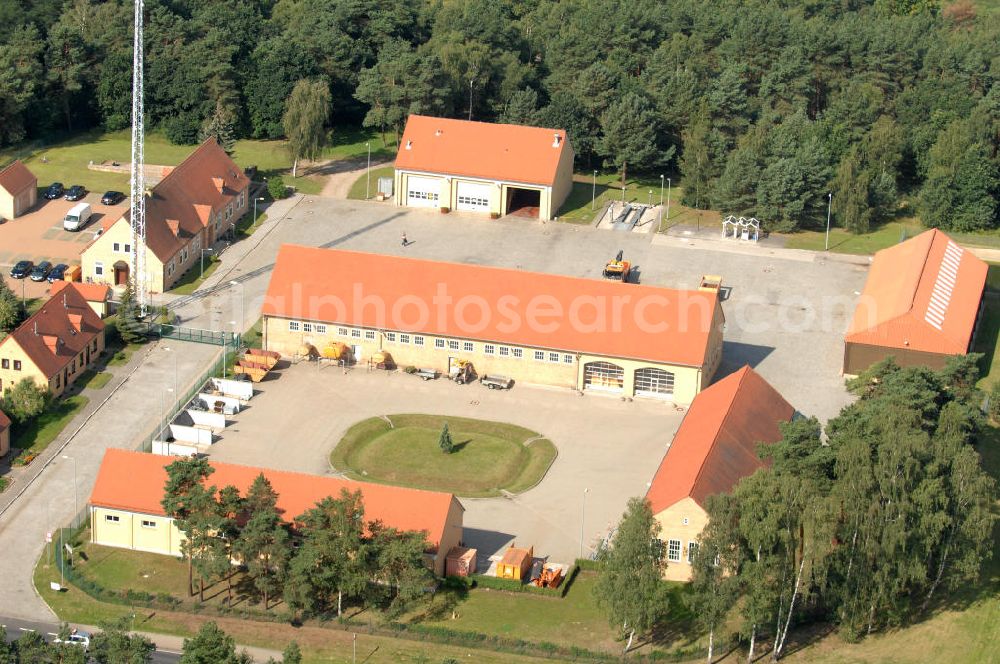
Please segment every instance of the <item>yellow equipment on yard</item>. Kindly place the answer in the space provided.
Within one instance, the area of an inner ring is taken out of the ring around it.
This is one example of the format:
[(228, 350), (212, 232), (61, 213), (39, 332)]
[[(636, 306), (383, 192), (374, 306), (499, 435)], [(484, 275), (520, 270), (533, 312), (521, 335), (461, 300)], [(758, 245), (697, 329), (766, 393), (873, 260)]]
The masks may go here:
[(623, 250), (620, 250), (614, 259), (607, 262), (603, 271), (603, 276), (607, 279), (622, 281), (624, 283), (628, 283), (631, 266), (630, 262), (623, 260)]
[(723, 280), (721, 275), (702, 275), (698, 289), (699, 291), (712, 292), (718, 293), (721, 289)]
[(321, 356), (326, 359), (337, 360), (346, 359), (350, 354), (350, 349), (346, 344), (339, 342), (332, 342), (322, 349)]

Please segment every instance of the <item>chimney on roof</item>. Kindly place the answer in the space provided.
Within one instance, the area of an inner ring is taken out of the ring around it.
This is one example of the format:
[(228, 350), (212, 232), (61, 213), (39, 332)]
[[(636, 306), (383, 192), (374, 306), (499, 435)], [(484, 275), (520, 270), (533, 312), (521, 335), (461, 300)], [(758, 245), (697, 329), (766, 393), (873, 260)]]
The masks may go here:
[(406, 151), (407, 150), (411, 150), (412, 148), (412, 140), (408, 140), (405, 146)]
[(39, 332), (38, 331), (37, 321), (36, 319), (33, 326), (35, 335), (38, 336)]
[(63, 304), (64, 308), (68, 308), (67, 300), (66, 298), (66, 294), (64, 291), (63, 296)]
[(558, 133), (554, 133), (554, 138), (553, 142), (552, 147), (557, 148), (560, 146), (561, 142), (561, 135)]
[(215, 187), (219, 193), (222, 193), (224, 188), (224, 179), (220, 177), (212, 177), (212, 181)]
[(167, 226), (175, 237), (179, 236), (179, 220), (173, 219), (167, 219), (166, 222)]

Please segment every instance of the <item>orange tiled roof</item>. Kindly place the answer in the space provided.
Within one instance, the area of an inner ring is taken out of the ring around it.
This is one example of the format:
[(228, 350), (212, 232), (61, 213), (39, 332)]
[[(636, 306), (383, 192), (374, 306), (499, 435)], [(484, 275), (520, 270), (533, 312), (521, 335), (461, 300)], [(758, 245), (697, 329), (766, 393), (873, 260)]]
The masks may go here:
[(76, 290), (89, 302), (106, 302), (111, 294), (112, 290), (109, 286), (101, 284), (76, 282), (69, 282), (60, 280), (52, 283), (49, 289), (50, 297), (53, 297), (67, 287)]
[[(414, 115), (410, 115), (401, 140), (395, 164), (395, 169), (459, 176), (463, 176), (549, 186), (554, 183), (560, 158), (564, 150), (570, 149), (565, 130), (506, 124), (499, 124)], [(554, 147), (555, 135), (559, 135), (558, 145)]]
[(703, 507), (708, 496), (730, 491), (741, 478), (751, 475), (766, 463), (757, 456), (756, 449), (759, 443), (773, 443), (781, 439), (779, 423), (792, 419), (795, 410), (777, 391), (748, 365), (700, 392), (695, 398), (650, 484), (647, 495), (655, 515), (688, 496)]
[(899, 244), (876, 253), (860, 300), (845, 338), (847, 342), (921, 351), (942, 354), (963, 354), (967, 352), (974, 328), (989, 266), (958, 245), (940, 230), (932, 229)]
[(26, 189), (37, 186), (37, 179), (25, 165), (20, 160), (16, 160), (1, 171), (0, 169), (0, 188), (4, 189), (11, 195), (15, 196)]
[(63, 288), (58, 295), (51, 298), (37, 311), (0, 343), (0, 350), (5, 344), (16, 342), (43, 374), (50, 379), (77, 357), (105, 327), (98, 314), (94, 312), (82, 294), (74, 288)]
[[(362, 491), (366, 520), (381, 520), (385, 525), (402, 530), (426, 531), (432, 547), (439, 544), (444, 533), (450, 508), (456, 500), (453, 494), (354, 481), (344, 479), (216, 462), (209, 462), (215, 470), (207, 481), (219, 489), (232, 484), (244, 495), (256, 477), (263, 472), (278, 495), (278, 508), (289, 522), (314, 506), (316, 502), (330, 496), (339, 497), (341, 490)], [(105, 453), (90, 499), (92, 505), (113, 509), (155, 515), (164, 515), (161, 503), (167, 478), (166, 466), (175, 461), (174, 457), (108, 448)]]
[[(716, 293), (677, 290), (474, 265), (468, 265), (286, 244), (280, 248), (262, 311), (263, 315), (451, 337), (698, 367), (704, 366), (712, 326), (718, 324)], [(383, 305), (365, 306), (368, 298), (376, 298)], [(609, 313), (605, 316), (597, 313), (601, 306)], [(438, 306), (448, 297), (452, 305)]]

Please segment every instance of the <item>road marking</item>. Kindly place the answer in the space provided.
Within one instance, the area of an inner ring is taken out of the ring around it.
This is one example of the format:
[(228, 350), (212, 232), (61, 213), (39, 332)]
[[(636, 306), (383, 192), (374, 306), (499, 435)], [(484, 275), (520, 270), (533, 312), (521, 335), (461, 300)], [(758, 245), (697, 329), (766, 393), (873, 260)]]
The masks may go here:
[(21, 627), (17, 628), (21, 631), (28, 632), (35, 632), (36, 630), (28, 628)]
[(47, 635), (55, 637), (59, 636), (58, 635), (57, 633), (53, 633), (49, 632)]
[(179, 655), (183, 655), (183, 651), (176, 651), (164, 649), (160, 649), (158, 648), (154, 651), (167, 654)]

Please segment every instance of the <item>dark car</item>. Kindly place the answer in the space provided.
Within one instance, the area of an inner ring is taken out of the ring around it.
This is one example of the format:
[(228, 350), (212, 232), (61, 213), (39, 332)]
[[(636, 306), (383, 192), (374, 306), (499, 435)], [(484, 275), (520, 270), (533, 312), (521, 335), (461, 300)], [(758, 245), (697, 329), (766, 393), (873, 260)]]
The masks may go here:
[(59, 281), (64, 280), (65, 276), (65, 272), (68, 268), (68, 265), (64, 264), (56, 264), (49, 273), (47, 278), (50, 283), (55, 281)]
[(53, 267), (51, 262), (47, 261), (42, 261), (33, 268), (30, 274), (30, 280), (38, 282), (46, 280)]
[(51, 200), (57, 199), (63, 196), (65, 190), (63, 184), (60, 182), (53, 182), (46, 190), (44, 194), (44, 198)]
[(65, 199), (71, 201), (78, 201), (82, 199), (86, 196), (87, 192), (83, 186), (77, 185), (73, 185), (65, 194)]
[(12, 278), (19, 279), (25, 279), (30, 273), (34, 266), (33, 262), (29, 260), (22, 260), (13, 266), (9, 273)]
[(101, 203), (104, 205), (115, 205), (122, 201), (125, 197), (123, 193), (118, 191), (108, 191), (102, 196)]

